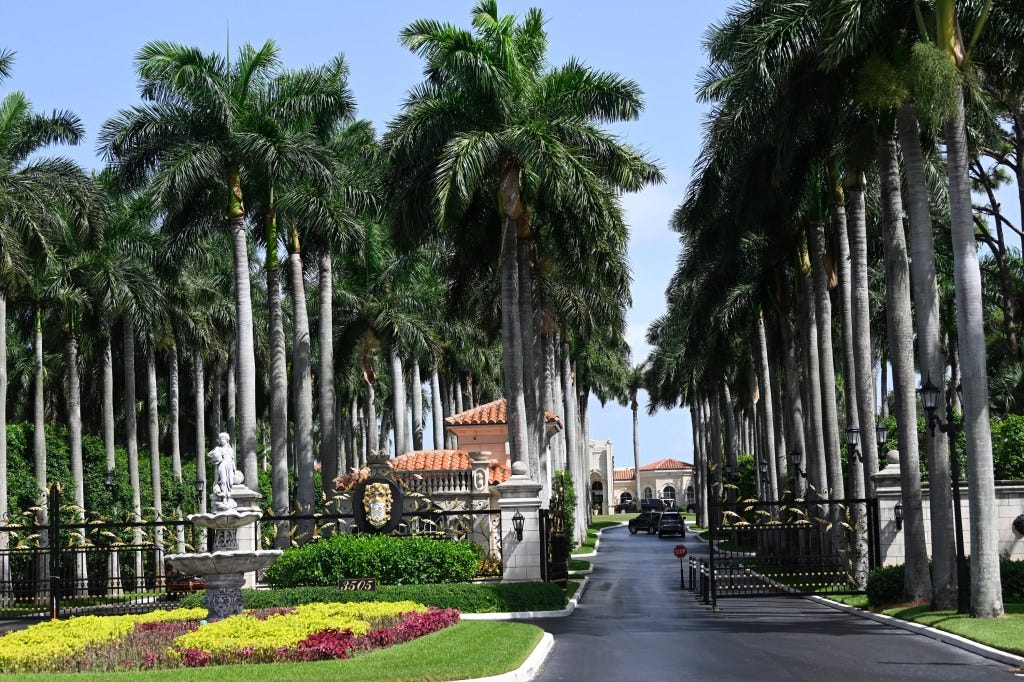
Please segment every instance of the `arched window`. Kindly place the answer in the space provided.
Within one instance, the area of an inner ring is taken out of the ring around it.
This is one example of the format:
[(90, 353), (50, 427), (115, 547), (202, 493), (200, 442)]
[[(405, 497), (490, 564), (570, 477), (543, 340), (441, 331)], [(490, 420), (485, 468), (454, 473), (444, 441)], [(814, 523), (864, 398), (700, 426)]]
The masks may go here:
[(662, 492), (662, 500), (670, 500), (674, 501), (676, 498), (676, 491), (674, 487), (670, 485), (666, 485)]
[(591, 505), (602, 505), (604, 496), (603, 485), (600, 481), (596, 481), (591, 484)]
[(633, 497), (631, 493), (627, 491), (623, 491), (620, 495), (620, 503), (631, 501)]
[(686, 492), (687, 504), (691, 504), (695, 502), (695, 494), (694, 487), (691, 485), (687, 487)]
[(647, 486), (644, 490), (643, 495), (643, 499), (651, 499), (653, 496), (653, 492), (651, 488)]

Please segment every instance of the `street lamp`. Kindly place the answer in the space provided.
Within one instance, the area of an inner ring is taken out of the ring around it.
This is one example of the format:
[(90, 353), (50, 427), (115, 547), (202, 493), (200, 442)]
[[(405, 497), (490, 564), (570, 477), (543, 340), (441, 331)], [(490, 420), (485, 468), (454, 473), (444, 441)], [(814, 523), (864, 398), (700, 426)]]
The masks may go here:
[(858, 426), (851, 424), (846, 429), (846, 442), (848, 446), (848, 453), (851, 460), (863, 461), (863, 457), (858, 448), (860, 435), (860, 431)]
[(205, 480), (197, 477), (194, 484), (197, 496), (201, 501), (205, 486)]
[[(964, 546), (960, 492), (959, 461), (956, 455), (956, 441), (964, 426), (954, 420), (953, 406), (950, 401), (946, 400), (946, 422), (942, 421), (936, 413), (939, 401), (939, 388), (931, 382), (930, 377), (926, 377), (926, 381), (918, 390), (926, 415), (930, 435), (934, 436), (935, 428), (946, 434), (949, 442), (949, 461), (952, 477), (953, 508), (954, 514), (957, 564), (958, 613), (969, 613), (970, 594), (967, 579), (967, 567)], [(957, 392), (962, 389), (958, 385)]]
[(802, 453), (797, 449), (793, 449), (788, 455), (789, 462), (795, 472), (800, 478), (807, 479), (807, 475), (805, 471), (801, 470), (800, 465), (802, 461)]
[(512, 517), (512, 522), (517, 541), (522, 541), (523, 537), (525, 518), (518, 509)]
[(879, 417), (876, 421), (875, 429), (876, 443), (880, 451), (884, 446), (888, 439), (888, 427)]

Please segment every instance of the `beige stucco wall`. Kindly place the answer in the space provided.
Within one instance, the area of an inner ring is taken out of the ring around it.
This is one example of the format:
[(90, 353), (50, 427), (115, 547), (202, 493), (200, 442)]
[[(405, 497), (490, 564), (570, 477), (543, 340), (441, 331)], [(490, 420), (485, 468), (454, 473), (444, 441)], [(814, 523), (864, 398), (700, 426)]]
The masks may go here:
[(500, 425), (465, 425), (448, 427), (449, 431), (456, 437), (458, 449), (471, 452), (476, 451), (489, 451), (490, 455), (488, 459), (503, 465), (509, 465), (509, 459), (507, 441), (507, 427), (503, 424)]

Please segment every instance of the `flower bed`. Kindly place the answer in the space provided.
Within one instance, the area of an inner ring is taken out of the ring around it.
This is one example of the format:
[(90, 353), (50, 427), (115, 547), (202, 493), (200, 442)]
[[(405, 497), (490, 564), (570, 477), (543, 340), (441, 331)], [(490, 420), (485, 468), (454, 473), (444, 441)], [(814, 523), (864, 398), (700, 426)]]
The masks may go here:
[(164, 668), (197, 667), (219, 664), (322, 660), (340, 658), (405, 642), (459, 622), (457, 610), (429, 608), (413, 602), (378, 603), (309, 604), (293, 608), (279, 608), (251, 611), (200, 627), (205, 609), (184, 609), (131, 616), (88, 616), (44, 623), (0, 637), (0, 672), (114, 671)]

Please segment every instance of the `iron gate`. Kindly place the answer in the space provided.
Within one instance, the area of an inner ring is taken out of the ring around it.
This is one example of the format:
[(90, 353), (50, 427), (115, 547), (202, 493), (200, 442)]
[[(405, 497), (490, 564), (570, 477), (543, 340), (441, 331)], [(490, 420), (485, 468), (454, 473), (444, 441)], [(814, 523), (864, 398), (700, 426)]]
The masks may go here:
[(865, 592), (868, 571), (880, 564), (878, 509), (877, 499), (820, 499), (772, 501), (747, 500), (735, 502), (710, 501), (708, 512), (709, 558), (706, 565), (698, 568), (702, 584), (700, 592), (704, 601), (713, 605), (722, 598), (820, 594), (856, 594)]

